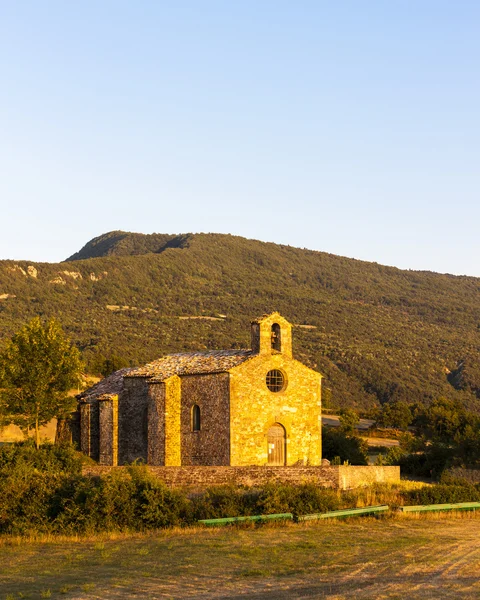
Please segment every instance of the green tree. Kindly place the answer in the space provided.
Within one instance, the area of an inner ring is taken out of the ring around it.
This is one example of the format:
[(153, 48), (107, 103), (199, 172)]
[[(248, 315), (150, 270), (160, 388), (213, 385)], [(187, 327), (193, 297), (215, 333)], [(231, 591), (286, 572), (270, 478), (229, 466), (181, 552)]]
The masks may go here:
[(39, 447), (39, 428), (55, 417), (61, 417), (72, 408), (72, 399), (67, 399), (67, 392), (79, 383), (82, 366), (79, 353), (66, 337), (58, 321), (51, 319), (44, 325), (38, 316), (28, 323), (8, 341), (0, 354), (0, 402), (5, 421), (19, 425), (24, 430), (35, 429), (35, 444)]
[(339, 416), (340, 426), (343, 433), (352, 435), (356, 433), (356, 428), (360, 420), (357, 412), (352, 409), (346, 409), (340, 410)]
[(404, 401), (396, 401), (394, 402), (384, 404), (377, 420), (378, 425), (386, 427), (397, 427), (401, 429), (407, 429), (414, 419), (409, 405)]
[(467, 418), (464, 408), (457, 402), (442, 397), (432, 402), (430, 406), (424, 409), (417, 414), (416, 424), (420, 431), (428, 438), (432, 440), (447, 443), (452, 443), (454, 439), (464, 428)]
[(366, 441), (356, 436), (349, 435), (340, 429), (322, 427), (322, 456), (332, 462), (336, 457), (340, 459), (339, 465), (346, 461), (353, 465), (368, 465), (368, 445)]
[(93, 371), (96, 375), (97, 373), (105, 377), (107, 377), (116, 371), (130, 366), (128, 361), (124, 358), (115, 354), (111, 354), (110, 356), (106, 357), (100, 354), (96, 358), (95, 362), (93, 365)]

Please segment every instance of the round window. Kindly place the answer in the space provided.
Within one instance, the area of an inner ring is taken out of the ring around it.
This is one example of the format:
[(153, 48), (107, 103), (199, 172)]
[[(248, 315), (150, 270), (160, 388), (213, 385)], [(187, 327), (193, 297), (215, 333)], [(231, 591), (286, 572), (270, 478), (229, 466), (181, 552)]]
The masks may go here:
[(284, 390), (286, 386), (286, 379), (284, 375), (280, 370), (275, 369), (269, 371), (266, 376), (266, 384), (269, 390), (273, 392), (279, 392)]

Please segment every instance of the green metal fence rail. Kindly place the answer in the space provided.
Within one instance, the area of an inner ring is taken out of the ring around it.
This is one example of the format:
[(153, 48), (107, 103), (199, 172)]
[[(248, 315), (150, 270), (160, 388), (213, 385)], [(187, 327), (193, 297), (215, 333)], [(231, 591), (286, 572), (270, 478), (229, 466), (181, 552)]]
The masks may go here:
[(258, 523), (276, 520), (293, 520), (293, 513), (283, 513), (281, 514), (261, 515), (240, 517), (209, 519), (199, 520), (198, 523), (208, 526), (221, 526), (242, 523), (254, 522)]
[(292, 513), (287, 513), (267, 515), (263, 515), (210, 519), (199, 520), (198, 523), (207, 526), (222, 526), (235, 524), (252, 522), (259, 523), (277, 520), (287, 520), (304, 521), (325, 519), (334, 518), (343, 518), (381, 513), (389, 510), (389, 506), (384, 505), (380, 506), (368, 507), (334, 511), (325, 513), (305, 515), (301, 516), (295, 518)]
[(480, 509), (480, 502), (464, 502), (466, 503), (444, 504), (420, 505), (405, 506), (399, 507), (400, 511), (405, 513), (428, 512), (435, 512), (455, 510), (472, 510), (474, 511)]
[[(231, 525), (250, 522), (259, 523), (273, 521), (292, 521), (300, 522), (338, 518), (346, 518), (360, 516), (374, 515), (390, 511), (390, 507), (386, 505), (375, 506), (340, 510), (323, 513), (305, 515), (294, 517), (292, 513), (288, 513), (239, 517), (209, 519), (199, 520), (198, 523), (210, 527)], [(480, 510), (480, 502), (464, 502), (466, 503), (401, 506), (397, 509), (404, 513), (434, 512), (458, 510), (469, 510), (471, 511)]]
[(367, 507), (351, 509), (338, 510), (325, 513), (314, 514), (299, 516), (297, 521), (305, 521), (325, 519), (336, 518), (345, 518), (359, 516), (382, 513), (389, 511), (389, 505), (381, 505), (379, 506)]

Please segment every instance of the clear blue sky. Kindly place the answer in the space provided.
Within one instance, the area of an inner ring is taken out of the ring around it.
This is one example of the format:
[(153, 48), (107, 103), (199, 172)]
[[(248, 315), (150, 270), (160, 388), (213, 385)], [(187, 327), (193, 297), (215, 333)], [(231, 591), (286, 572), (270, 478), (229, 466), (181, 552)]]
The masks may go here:
[(61, 261), (93, 237), (114, 229), (143, 232), (226, 232), (403, 267), (480, 276), (480, 30), (479, 1), (409, 0), (324, 1), (318, 0), (154, 0), (0, 1), (0, 192), (1, 214), (0, 258)]

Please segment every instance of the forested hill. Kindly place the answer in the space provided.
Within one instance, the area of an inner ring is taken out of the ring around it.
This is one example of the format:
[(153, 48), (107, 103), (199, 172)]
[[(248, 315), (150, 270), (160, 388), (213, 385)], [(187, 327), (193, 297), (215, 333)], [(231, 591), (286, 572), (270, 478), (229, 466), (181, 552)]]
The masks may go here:
[(113, 255), (124, 256), (138, 255), (150, 253), (159, 253), (169, 247), (182, 247), (188, 238), (188, 235), (181, 235), (177, 236), (170, 234), (142, 234), (119, 231), (113, 231), (97, 237), (88, 242), (81, 250), (67, 259), (69, 261)]
[(249, 346), (249, 323), (252, 317), (278, 310), (294, 324), (294, 353), (297, 358), (320, 370), (326, 377), (325, 401), (331, 405), (366, 407), (376, 403), (400, 399), (424, 403), (441, 396), (459, 399), (471, 408), (480, 408), (480, 279), (398, 269), (322, 253), (220, 234), (152, 235), (133, 234), (117, 231), (96, 238), (65, 262), (57, 264), (0, 261), (0, 336), (9, 336), (33, 315), (56, 316), (82, 351), (90, 371), (145, 362), (169, 352)]

